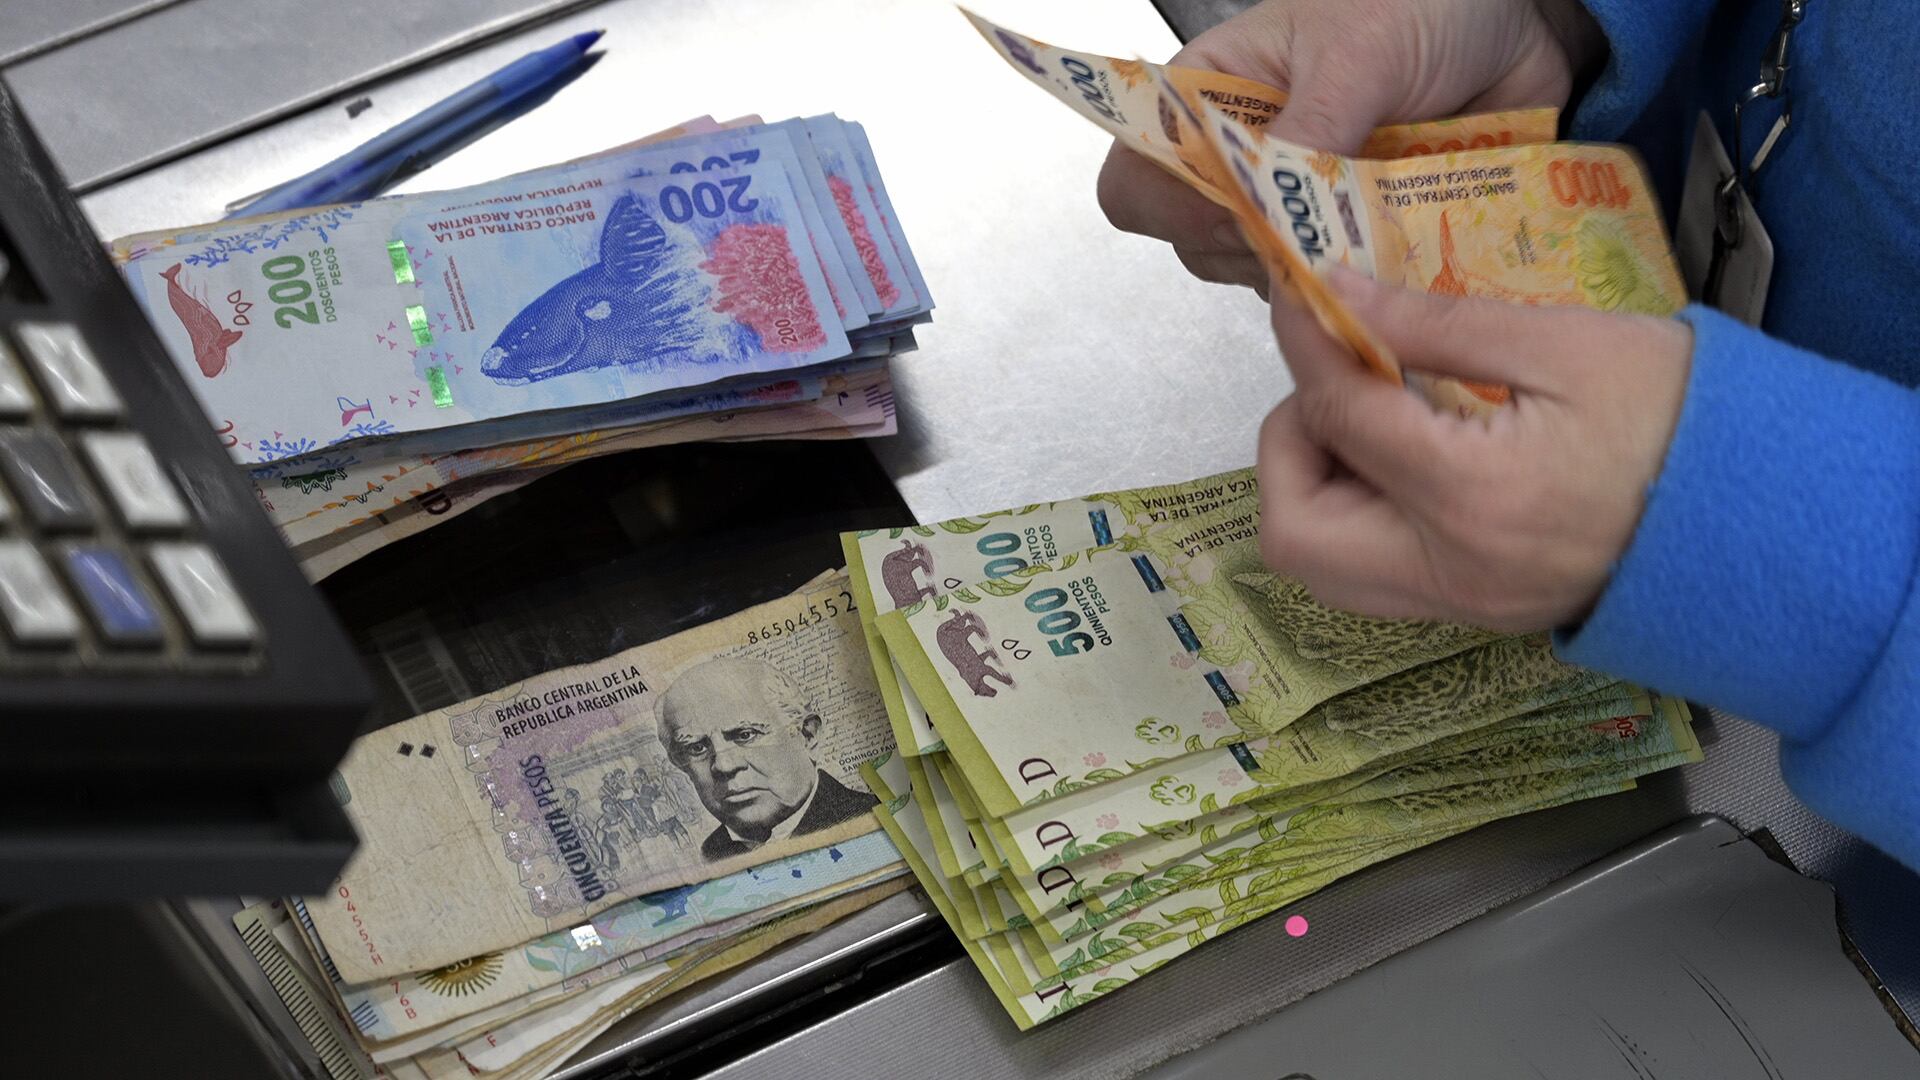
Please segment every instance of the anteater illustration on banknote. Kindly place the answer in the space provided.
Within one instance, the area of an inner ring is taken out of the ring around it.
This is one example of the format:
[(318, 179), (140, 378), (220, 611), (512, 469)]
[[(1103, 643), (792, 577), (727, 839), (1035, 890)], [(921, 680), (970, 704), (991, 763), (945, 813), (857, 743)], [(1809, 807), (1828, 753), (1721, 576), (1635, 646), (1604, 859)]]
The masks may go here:
[(922, 584), (916, 573), (925, 573), (930, 581), (933, 575), (933, 566), (931, 554), (925, 545), (911, 540), (903, 539), (901, 548), (888, 553), (882, 560), (881, 572), (883, 584), (897, 609), (937, 595), (937, 591), (930, 583)]
[[(988, 683), (995, 679), (1010, 688), (1016, 684), (1013, 676), (997, 664), (1000, 658), (982, 617), (970, 610), (956, 610), (950, 618), (935, 629), (936, 643), (941, 653), (953, 666), (975, 696), (994, 697), (999, 691)], [(971, 640), (978, 637), (985, 647), (975, 646)]]

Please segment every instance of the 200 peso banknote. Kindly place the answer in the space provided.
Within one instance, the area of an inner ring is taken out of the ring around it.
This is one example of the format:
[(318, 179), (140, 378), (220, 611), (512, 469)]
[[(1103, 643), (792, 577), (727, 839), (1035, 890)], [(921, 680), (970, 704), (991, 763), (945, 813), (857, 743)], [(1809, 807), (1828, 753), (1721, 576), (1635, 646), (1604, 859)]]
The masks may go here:
[[(720, 171), (634, 176), (660, 158), (658, 148), (646, 147), (455, 191), (403, 196), (152, 238), (132, 245), (124, 272), (236, 459), (250, 463), (300, 456), (343, 442), (384, 436), (413, 449), (436, 445), (421, 434), (514, 415), (614, 402), (740, 377), (803, 368), (849, 355), (850, 348), (788, 171), (774, 157)], [(471, 436), (436, 440), (451, 447)]]

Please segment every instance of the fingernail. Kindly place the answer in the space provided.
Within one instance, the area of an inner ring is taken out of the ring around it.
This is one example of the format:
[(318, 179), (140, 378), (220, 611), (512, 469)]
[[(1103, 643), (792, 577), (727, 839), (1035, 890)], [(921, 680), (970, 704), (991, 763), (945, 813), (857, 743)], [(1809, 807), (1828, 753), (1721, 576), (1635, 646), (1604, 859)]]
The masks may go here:
[(1251, 249), (1236, 223), (1227, 222), (1215, 226), (1210, 234), (1216, 250), (1222, 253), (1250, 253)]

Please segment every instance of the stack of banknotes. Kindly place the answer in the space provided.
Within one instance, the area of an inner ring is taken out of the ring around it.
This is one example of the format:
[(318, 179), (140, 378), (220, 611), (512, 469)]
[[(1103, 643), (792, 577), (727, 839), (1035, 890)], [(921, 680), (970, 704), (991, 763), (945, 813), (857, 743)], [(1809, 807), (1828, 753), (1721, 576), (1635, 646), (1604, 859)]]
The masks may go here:
[(880, 819), (1014, 1020), (1023, 1030), (1128, 985), (1168, 961), (1366, 866), (1502, 817), (1630, 789), (1636, 777), (1701, 757), (1684, 704), (1557, 661), (1545, 637), (1502, 635), (1462, 626), (1362, 618), (1328, 609), (1260, 562), (1257, 485), (1250, 469), (1189, 482), (1103, 494), (921, 525), (842, 535), (868, 647), (897, 747), (865, 768)]
[(859, 769), (893, 742), (850, 581), (835, 571), (778, 600), (590, 664), (558, 670), (374, 732), (356, 743), (331, 783), (362, 841), (330, 894), (254, 903), (234, 919), (242, 938), (335, 1080), (378, 1076), (518, 1080), (544, 1076), (624, 1016), (876, 902), (911, 883), (906, 864), (871, 812), (878, 802)]
[(1685, 291), (1650, 181), (1634, 151), (1617, 145), (1556, 142), (1557, 108), (1521, 109), (1378, 127), (1355, 158), (1302, 146), (1263, 133), (1286, 103), (1286, 92), (1226, 73), (1159, 65), (1060, 48), (966, 13), (974, 26), (1010, 67), (1136, 152), (1234, 213), (1244, 236), (1286, 288), (1371, 369), (1462, 415), (1484, 415), (1509, 401), (1508, 388), (1400, 370), (1397, 360), (1320, 280), (1326, 269), (1339, 264), (1391, 284), (1445, 295), (1486, 297), (1527, 304), (1571, 304), (1606, 310), (1667, 316), (1686, 304)]
[[(880, 819), (1016, 1023), (1025, 1029), (1124, 987), (1170, 960), (1364, 867), (1499, 818), (1629, 789), (1638, 776), (1700, 758), (1685, 704), (1559, 662), (1544, 635), (1502, 635), (1461, 626), (1361, 618), (1328, 609), (1260, 561), (1258, 488), (1250, 468), (1178, 484), (1108, 493), (933, 523), (842, 535), (852, 583), (896, 747), (864, 768)], [(1487, 414), (1509, 401), (1507, 388), (1409, 373), (1319, 281), (1332, 264), (1428, 292), (1663, 314), (1684, 299), (1660, 216), (1639, 163), (1623, 148), (1555, 142), (1557, 110), (1530, 109), (1379, 128), (1356, 159), (1294, 145), (1262, 134), (1286, 94), (1243, 78), (1065, 50), (967, 15), (1016, 72), (1224, 207), (1284, 285), (1367, 365), (1461, 415)]]
[(113, 244), (128, 281), (236, 461), (250, 471), (261, 501), (314, 579), (380, 546), (585, 457), (688, 440), (835, 439), (891, 434), (896, 428), (887, 358), (915, 347), (911, 326), (929, 319), (933, 304), (861, 126), (829, 115), (766, 124), (752, 116), (722, 124), (706, 116), (600, 154), (457, 190), (398, 196), (125, 237)]
[[(540, 1077), (633, 1010), (918, 880), (1018, 1025), (1024, 1029), (1126, 986), (1175, 957), (1372, 864), (1503, 817), (1630, 789), (1639, 776), (1700, 758), (1685, 704), (1557, 661), (1546, 638), (1336, 613), (1260, 562), (1257, 481), (1238, 472), (842, 537), (848, 566), (777, 602), (590, 664), (551, 673), (365, 736), (333, 784), (363, 842), (332, 894), (254, 905), (236, 923), (333, 1075)], [(283, 528), (309, 559), (404, 534), (419, 497), (480, 499), (590, 453), (688, 437), (775, 437), (798, 402), (858, 435), (893, 421), (833, 411), (885, 400), (885, 363), (931, 306), (857, 126), (818, 118), (736, 128), (712, 123), (489, 186), (122, 241), (129, 276)], [(1665, 314), (1683, 301), (1659, 215), (1637, 161), (1619, 148), (1554, 142), (1555, 110), (1522, 110), (1382, 128), (1353, 159), (1263, 136), (1286, 95), (1248, 80), (1063, 50), (974, 18), (975, 26), (1017, 71), (1225, 207), (1290, 289), (1370, 367), (1467, 416), (1503, 407), (1507, 389), (1406, 372), (1317, 278), (1333, 263), (1432, 292)]]

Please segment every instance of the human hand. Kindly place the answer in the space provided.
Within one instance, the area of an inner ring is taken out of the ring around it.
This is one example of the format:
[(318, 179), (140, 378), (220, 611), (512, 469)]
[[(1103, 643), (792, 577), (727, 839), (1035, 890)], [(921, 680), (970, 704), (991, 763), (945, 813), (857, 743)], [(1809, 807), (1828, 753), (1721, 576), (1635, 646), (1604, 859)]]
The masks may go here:
[(1680, 414), (1691, 363), (1692, 329), (1677, 320), (1427, 295), (1381, 284), (1341, 269), (1327, 283), (1410, 369), (1508, 385), (1512, 402), (1489, 418), (1461, 419), (1369, 373), (1298, 304), (1275, 303), (1272, 322), (1298, 387), (1262, 425), (1258, 458), (1262, 555), (1276, 570), (1299, 579), (1323, 604), (1376, 616), (1440, 619), (1514, 632), (1562, 626), (1588, 614), (1637, 526), (1648, 487), (1658, 474)]
[[(1289, 101), (1268, 128), (1273, 135), (1315, 148), (1353, 154), (1378, 124), (1524, 106), (1565, 105), (1577, 74), (1604, 54), (1605, 40), (1578, 0), (1267, 0), (1199, 36), (1171, 59), (1170, 64), (1216, 70), (1256, 80), (1289, 91)], [(1247, 285), (1266, 293), (1268, 275), (1241, 235), (1230, 214), (1117, 141), (1100, 172), (1099, 203), (1115, 227), (1170, 242), (1186, 269), (1204, 280)]]

